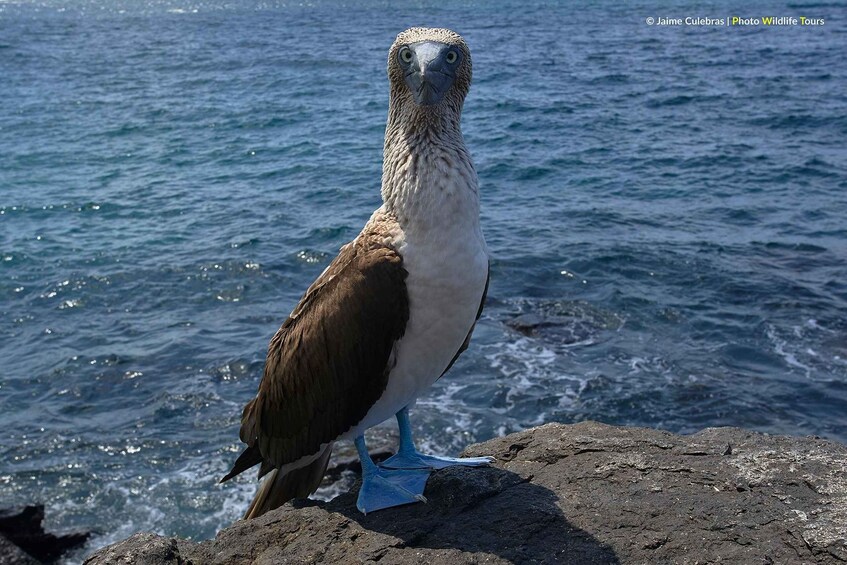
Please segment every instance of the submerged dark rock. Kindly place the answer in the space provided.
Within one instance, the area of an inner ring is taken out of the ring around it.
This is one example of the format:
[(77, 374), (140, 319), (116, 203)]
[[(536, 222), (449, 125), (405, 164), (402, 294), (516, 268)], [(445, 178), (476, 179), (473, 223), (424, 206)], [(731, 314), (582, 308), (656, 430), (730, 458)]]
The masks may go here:
[(845, 563), (847, 551), (847, 447), (817, 438), (797, 438), (765, 435), (732, 428), (714, 428), (687, 437), (650, 429), (614, 427), (590, 422), (574, 425), (550, 424), (469, 447), (466, 455), (495, 455), (495, 466), (485, 469), (452, 468), (433, 473), (425, 492), (430, 502), (362, 515), (355, 508), (356, 489), (327, 503), (304, 502), (285, 506), (252, 521), (239, 521), (211, 540), (198, 543), (142, 533), (96, 552), (86, 563), (338, 563), (361, 562), (406, 563), (777, 563)]
[(44, 505), (32, 505), (23, 507), (7, 509), (0, 509), (0, 563), (22, 563), (22, 564), (54, 561), (67, 551), (82, 544), (92, 535), (87, 532), (79, 532), (58, 536), (44, 531), (42, 524), (44, 517)]
[(1, 534), (0, 535), (0, 564), (19, 565), (39, 565), (39, 562)]
[(622, 320), (619, 316), (584, 302), (577, 301), (521, 300), (515, 305), (519, 310), (503, 320), (506, 326), (518, 333), (528, 337), (538, 338), (553, 345), (569, 347), (579, 344), (585, 345), (602, 341), (602, 334), (608, 330), (614, 330), (620, 327)]

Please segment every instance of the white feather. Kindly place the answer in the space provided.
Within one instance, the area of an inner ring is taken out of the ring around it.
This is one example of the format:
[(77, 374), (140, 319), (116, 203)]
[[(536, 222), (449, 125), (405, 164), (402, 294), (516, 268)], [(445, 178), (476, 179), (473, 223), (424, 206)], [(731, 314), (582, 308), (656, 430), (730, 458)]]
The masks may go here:
[[(417, 152), (417, 159), (396, 180), (392, 211), (399, 218), (400, 227), (387, 237), (403, 256), (403, 265), (408, 273), (406, 284), (409, 299), (410, 315), (404, 336), (396, 343), (394, 361), (386, 390), (360, 423), (344, 434), (343, 438), (353, 438), (390, 417), (405, 406), (410, 405), (440, 377), (462, 345), (475, 322), (488, 275), (488, 255), (479, 220), (479, 203), (476, 172), (466, 155), (450, 154), (436, 146)], [(386, 205), (375, 213), (375, 218), (387, 213)]]

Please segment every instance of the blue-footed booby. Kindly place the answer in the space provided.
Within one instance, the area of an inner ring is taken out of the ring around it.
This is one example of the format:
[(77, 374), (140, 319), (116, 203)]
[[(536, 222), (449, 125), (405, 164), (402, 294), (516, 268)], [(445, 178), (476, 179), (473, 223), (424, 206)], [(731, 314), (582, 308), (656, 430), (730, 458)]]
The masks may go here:
[[(381, 195), (384, 201), (354, 240), (346, 245), (312, 285), (271, 340), (258, 394), (243, 410), (240, 438), (247, 446), (222, 482), (259, 463), (259, 478), (266, 475), (244, 518), (254, 518), (296, 497), (306, 497), (317, 489), (325, 472), (334, 441), (353, 439), (362, 463), (363, 481), (356, 504), (362, 513), (424, 500), (423, 493), (430, 470), (455, 465), (489, 465), (491, 458), (450, 458), (420, 454), (414, 444), (407, 410), (450, 367), (467, 347), (487, 294), (489, 259), (480, 225), (478, 179), (460, 128), (461, 111), (472, 80), (471, 53), (462, 37), (447, 29), (412, 28), (399, 34), (388, 52), (390, 99), (385, 136)], [(364, 431), (396, 415), (400, 432), (399, 452), (378, 466), (371, 460), (365, 444)]]

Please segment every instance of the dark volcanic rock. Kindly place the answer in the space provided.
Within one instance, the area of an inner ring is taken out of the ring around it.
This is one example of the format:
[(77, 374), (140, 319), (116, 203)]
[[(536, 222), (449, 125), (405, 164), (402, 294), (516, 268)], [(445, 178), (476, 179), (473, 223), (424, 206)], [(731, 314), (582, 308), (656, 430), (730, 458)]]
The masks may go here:
[(363, 516), (355, 508), (355, 490), (328, 503), (290, 504), (250, 522), (240, 521), (219, 533), (216, 539), (197, 543), (142, 533), (93, 554), (87, 564), (122, 563), (340, 563), (361, 562), (402, 563), (743, 563), (845, 563), (847, 552), (847, 447), (819, 439), (761, 435), (732, 428), (710, 429), (688, 437), (654, 430), (620, 428), (589, 422), (570, 426), (551, 424), (470, 447), (467, 455), (491, 454), (498, 458), (494, 467), (485, 469), (452, 468), (433, 473), (426, 491), (429, 503), (391, 509)]
[(0, 564), (19, 565), (39, 565), (39, 562), (1, 534), (0, 535)]
[(8, 546), (13, 545), (24, 551), (24, 555), (34, 562), (55, 560), (68, 550), (80, 545), (88, 539), (91, 533), (81, 532), (58, 536), (44, 531), (42, 524), (44, 517), (44, 505), (32, 505), (24, 507), (0, 510), (0, 563), (28, 563), (24, 557), (14, 557), (15, 551)]

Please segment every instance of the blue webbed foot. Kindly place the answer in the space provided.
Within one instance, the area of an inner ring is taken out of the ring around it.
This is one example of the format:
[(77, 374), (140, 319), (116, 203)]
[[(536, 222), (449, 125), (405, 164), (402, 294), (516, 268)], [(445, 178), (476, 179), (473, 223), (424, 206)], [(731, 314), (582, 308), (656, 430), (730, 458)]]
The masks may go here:
[(429, 470), (393, 470), (379, 469), (374, 471), (363, 474), (363, 482), (357, 500), (357, 507), (363, 514), (383, 509), (418, 502), (426, 502), (423, 492), (429, 475)]
[(425, 455), (415, 451), (411, 453), (399, 453), (382, 462), (380, 465), (383, 469), (393, 469), (397, 470), (402, 469), (408, 470), (417, 469), (441, 469), (452, 466), (463, 466), (474, 467), (487, 466), (494, 462), (494, 457), (480, 457), (458, 458)]
[(400, 470), (390, 469), (382, 469), (381, 467), (380, 472), (385, 474), (387, 479), (391, 484), (402, 488), (416, 495), (421, 497), (423, 502), (427, 502), (423, 495), (427, 481), (431, 473), (431, 469), (404, 469)]
[(489, 465), (495, 461), (493, 457), (481, 457), (459, 458), (425, 455), (418, 452), (414, 445), (407, 406), (396, 413), (400, 438), (399, 450), (396, 454), (380, 464), (380, 468), (397, 470), (430, 469), (441, 469), (452, 466), (480, 467)]
[(383, 509), (418, 502), (426, 502), (423, 492), (430, 473), (429, 469), (403, 470), (388, 470), (377, 467), (369, 456), (363, 434), (354, 440), (355, 445), (362, 465), (362, 484), (357, 501), (357, 508), (364, 514)]

